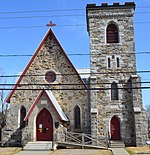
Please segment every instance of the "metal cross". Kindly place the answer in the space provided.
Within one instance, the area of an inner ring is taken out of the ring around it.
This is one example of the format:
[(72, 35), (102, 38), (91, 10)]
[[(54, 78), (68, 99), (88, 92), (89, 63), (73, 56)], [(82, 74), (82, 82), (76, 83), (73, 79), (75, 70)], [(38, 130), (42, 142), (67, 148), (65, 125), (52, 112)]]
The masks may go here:
[(45, 26), (47, 26), (53, 28), (51, 27), (56, 26), (56, 24), (52, 23), (52, 21), (50, 21), (50, 23)]

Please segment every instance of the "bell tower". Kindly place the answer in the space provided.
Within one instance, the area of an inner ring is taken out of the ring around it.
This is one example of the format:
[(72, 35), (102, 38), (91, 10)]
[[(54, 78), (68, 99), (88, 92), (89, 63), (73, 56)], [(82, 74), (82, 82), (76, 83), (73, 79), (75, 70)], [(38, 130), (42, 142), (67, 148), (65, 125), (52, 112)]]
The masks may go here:
[[(112, 140), (120, 140), (124, 141), (126, 145), (137, 145), (136, 140), (137, 136), (136, 129), (137, 131), (136, 120), (136, 113), (133, 107), (139, 107), (142, 112), (142, 104), (141, 91), (136, 90), (136, 92), (130, 91), (127, 89), (131, 83), (133, 77), (140, 81), (140, 77), (136, 73), (135, 41), (134, 40), (134, 28), (133, 19), (135, 7), (135, 2), (127, 2), (121, 6), (119, 3), (113, 3), (113, 5), (109, 5), (106, 3), (102, 3), (100, 7), (95, 4), (87, 4), (86, 10), (87, 26), (87, 30), (89, 34), (90, 42), (90, 74), (91, 72), (90, 81), (90, 88), (91, 120), (91, 133), (92, 137), (106, 136), (106, 133), (109, 133)], [(139, 98), (135, 101), (132, 95), (136, 93)]]

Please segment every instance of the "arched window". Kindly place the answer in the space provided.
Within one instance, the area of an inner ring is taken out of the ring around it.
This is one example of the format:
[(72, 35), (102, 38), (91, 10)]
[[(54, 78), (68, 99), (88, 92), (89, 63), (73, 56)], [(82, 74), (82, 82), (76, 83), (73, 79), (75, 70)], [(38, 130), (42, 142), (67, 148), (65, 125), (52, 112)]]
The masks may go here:
[(107, 27), (106, 31), (106, 35), (107, 43), (119, 43), (119, 38), (118, 29), (115, 24), (109, 24)]
[(116, 83), (114, 81), (111, 85), (111, 100), (118, 100), (118, 87)]
[(75, 129), (81, 129), (81, 119), (80, 121), (81, 114), (79, 106), (76, 106), (74, 109), (74, 125)]
[(20, 111), (20, 127), (21, 129), (25, 127), (26, 125), (25, 121), (24, 120), (24, 119), (26, 115), (26, 110), (24, 106), (21, 106)]

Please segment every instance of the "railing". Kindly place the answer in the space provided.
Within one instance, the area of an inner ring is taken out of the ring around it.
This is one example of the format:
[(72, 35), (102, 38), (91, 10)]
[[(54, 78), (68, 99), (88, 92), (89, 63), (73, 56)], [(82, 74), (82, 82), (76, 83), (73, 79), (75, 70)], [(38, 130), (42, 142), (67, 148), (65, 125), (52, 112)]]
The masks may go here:
[(108, 147), (108, 141), (107, 141), (108, 139), (104, 137), (97, 137), (96, 139), (91, 136), (90, 134), (80, 133), (69, 132), (65, 132), (65, 138), (62, 142), (61, 139), (57, 139), (58, 144), (60, 142), (64, 143), (63, 142), (67, 144), (67, 143), (69, 144), (81, 146), (83, 148), (87, 146), (90, 147), (90, 146), (97, 147), (102, 147), (107, 149)]
[(110, 142), (110, 133), (108, 132), (106, 136), (107, 147), (110, 147), (111, 143)]

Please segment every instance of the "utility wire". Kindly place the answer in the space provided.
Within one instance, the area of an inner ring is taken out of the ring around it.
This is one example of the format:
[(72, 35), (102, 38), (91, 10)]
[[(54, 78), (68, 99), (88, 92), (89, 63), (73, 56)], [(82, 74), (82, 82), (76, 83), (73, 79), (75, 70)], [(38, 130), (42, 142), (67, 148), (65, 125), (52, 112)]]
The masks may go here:
[[(12, 12), (14, 11), (10, 12), (0, 12), (0, 14), (4, 14), (2, 15), (7, 14), (18, 14), (22, 13), (20, 14), (29, 13), (38, 13), (53, 12), (65, 12), (80, 11), (85, 11), (85, 9), (79, 8), (75, 8), (73, 9), (64, 9), (60, 10), (62, 9), (58, 10), (40, 10), (26, 11), (16, 11)], [(150, 8), (150, 6), (140, 6), (142, 7), (138, 6), (135, 8)], [(109, 11), (108, 9), (107, 11)], [(137, 13), (136, 11), (135, 13)]]
[[(33, 18), (53, 18), (68, 17), (84, 17), (87, 15), (85, 14), (62, 14), (64, 15), (60, 14), (62, 15), (44, 15), (32, 16), (34, 15), (30, 16), (19, 16), (5, 17), (0, 17), (0, 20), (13, 19), (18, 19)], [(150, 12), (135, 12), (135, 14), (150, 14)]]
[(150, 12), (135, 12), (135, 14), (150, 14)]
[(53, 15), (39, 16), (23, 16), (9, 17), (0, 17), (0, 20), (7, 19), (18, 19), (31, 18), (48, 18), (46, 17), (50, 18), (55, 17), (55, 18), (60, 17), (71, 17), (76, 16), (77, 17), (81, 16), (85, 16), (85, 14), (72, 14), (68, 15), (70, 14), (66, 14), (64, 15)]
[[(47, 26), (43, 25), (31, 25), (29, 26), (6, 26), (0, 27), (0, 29), (20, 29), (35, 28), (44, 28)], [(65, 24), (63, 25), (57, 24), (57, 27), (84, 27), (87, 25), (85, 24)], [(140, 21), (142, 22), (138, 21), (140, 22), (134, 22), (134, 24), (150, 24), (150, 21)]]
[[(83, 88), (85, 89), (81, 88), (44, 88), (44, 90), (111, 90), (115, 88)], [(25, 89), (21, 88), (20, 89), (16, 88), (18, 89), (10, 88), (0, 88), (0, 90), (35, 90), (35, 91), (39, 90), (43, 90), (43, 88), (34, 88), (36, 89), (28, 88), (23, 88)], [(129, 90), (132, 89), (130, 90), (135, 89), (150, 89), (150, 87), (126, 87), (124, 88), (117, 88), (119, 91), (119, 89), (124, 90)]]
[[(0, 57), (30, 57), (34, 55), (31, 54), (0, 54)], [(103, 54), (107, 54), (107, 53), (93, 54), (88, 53), (90, 54), (87, 53), (69, 53), (66, 55), (71, 56), (83, 56), (98, 55), (99, 56)], [(143, 52), (145, 51), (141, 52), (130, 52), (126, 51), (128, 52), (124, 52), (118, 53), (120, 52), (116, 53), (118, 52), (112, 53), (114, 54), (125, 55), (132, 54), (136, 55), (134, 54), (150, 54), (150, 51), (147, 51)], [(39, 56), (43, 56), (42, 53), (41, 55), (37, 55)], [(49, 56), (48, 54), (47, 56)]]
[[(7, 83), (1, 83), (0, 86), (16, 86), (20, 87), (25, 86), (74, 86), (87, 85), (88, 86), (89, 85), (90, 86), (103, 84), (110, 85), (113, 83), (107, 82), (99, 82), (97, 83), (77, 83), (79, 84), (75, 83), (71, 84), (72, 83), (66, 84), (68, 83), (64, 84), (65, 83), (59, 84), (48, 84), (34, 83), (22, 84), (24, 83), (14, 84), (10, 83), (6, 84)], [(116, 82), (117, 85), (122, 84), (150, 84), (150, 81), (145, 81), (147, 82), (131, 82), (133, 83), (129, 82)]]
[(35, 13), (48, 12), (65, 12), (70, 11), (68, 12), (75, 11), (83, 11), (86, 9), (78, 8), (74, 8), (72, 9), (59, 9), (53, 10), (55, 9), (51, 10), (33, 10), (19, 11), (5, 12), (0, 12), (0, 14), (18, 14), (23, 13), (21, 14), (26, 13)]
[[(2, 27), (0, 27), (0, 29), (21, 29), (34, 28), (45, 28), (46, 26), (47, 25), (43, 25), (39, 26), (41, 25), (37, 26), (33, 25), (34, 26), (30, 25), (32, 26), (14, 26), (6, 27), (8, 26)], [(86, 24), (73, 24), (59, 25), (58, 23), (57, 27), (79, 27), (86, 26)]]
[[(126, 74), (133, 73), (131, 74), (142, 73), (150, 73), (150, 70), (144, 70), (142, 71), (128, 72), (118, 71), (114, 72), (110, 71), (106, 72), (90, 73), (79, 73), (79, 75), (100, 75), (103, 74), (101, 75), (110, 74)], [(29, 77), (33, 76), (36, 77), (45, 76), (45, 74), (31, 74), (25, 75), (21, 74), (23, 75), (1, 75), (0, 78), (9, 77)], [(64, 75), (68, 76), (71, 75), (69, 76), (75, 75), (77, 74), (56, 74), (56, 76), (66, 76)]]
[[(66, 8), (62, 9), (53, 9), (49, 10), (51, 9), (43, 10), (31, 10), (17, 11), (10, 11), (0, 12), (0, 14), (19, 14), (22, 13), (20, 14), (29, 13), (36, 13), (51, 12), (66, 12), (70, 11), (68, 12), (77, 11), (85, 11), (85, 8), (73, 8), (69, 9)], [(141, 8), (145, 9), (146, 8), (150, 8), (150, 6), (136, 6), (136, 8)]]

